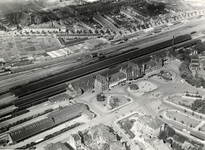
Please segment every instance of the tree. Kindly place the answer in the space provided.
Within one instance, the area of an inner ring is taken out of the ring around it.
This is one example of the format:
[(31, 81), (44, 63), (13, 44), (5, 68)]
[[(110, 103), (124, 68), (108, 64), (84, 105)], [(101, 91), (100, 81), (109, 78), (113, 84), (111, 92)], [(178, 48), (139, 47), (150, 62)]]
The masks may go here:
[(99, 33), (97, 29), (96, 28), (95, 32), (97, 35)]
[(196, 95), (200, 94), (198, 93), (200, 92), (196, 91)]
[(100, 30), (100, 33), (104, 34), (105, 32), (102, 30)]
[(205, 42), (200, 41), (198, 42), (197, 43), (194, 47), (195, 51), (196, 49), (198, 53), (199, 54), (204, 51), (205, 51)]
[(100, 94), (97, 94), (97, 101), (101, 102), (106, 100), (104, 99), (106, 98), (105, 95), (104, 96), (101, 92)]
[(192, 116), (194, 116), (194, 112), (192, 112)]
[(165, 131), (160, 131), (159, 136), (158, 135), (159, 139), (162, 139), (165, 144), (166, 142), (167, 137)]
[(175, 132), (175, 130), (169, 126), (166, 126), (165, 130), (167, 137), (171, 137), (174, 136)]
[(187, 111), (185, 108), (184, 110), (185, 114)]
[(93, 33), (91, 29), (89, 29), (89, 33)]

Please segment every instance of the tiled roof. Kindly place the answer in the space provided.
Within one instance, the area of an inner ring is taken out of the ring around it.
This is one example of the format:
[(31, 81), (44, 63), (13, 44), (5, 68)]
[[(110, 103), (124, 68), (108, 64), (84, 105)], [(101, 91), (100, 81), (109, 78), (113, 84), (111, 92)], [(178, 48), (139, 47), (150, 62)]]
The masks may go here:
[(113, 81), (118, 81), (127, 77), (126, 76), (123, 72), (119, 72), (114, 74), (110, 77), (109, 81), (110, 79), (111, 83)]
[(140, 66), (143, 66), (141, 65), (149, 61), (150, 61), (151, 58), (146, 56), (147, 57), (143, 57), (140, 59), (139, 59), (132, 61)]
[(75, 81), (71, 83), (72, 86), (75, 91), (78, 91), (80, 89), (79, 85), (79, 81)]
[(156, 62), (153, 60), (151, 60), (147, 62), (146, 65), (148, 67), (152, 67), (156, 66)]
[(163, 123), (161, 120), (152, 118), (151, 116), (146, 115), (142, 116), (141, 116), (137, 119), (144, 123), (148, 126), (152, 128), (152, 129), (156, 129), (155, 130), (159, 128)]
[(89, 76), (87, 77), (81, 78), (78, 82), (78, 86), (84, 90), (85, 90), (94, 86), (94, 81), (95, 81), (93, 77)]
[(59, 142), (52, 144), (51, 143), (48, 147), (47, 145), (47, 150), (72, 150), (66, 146), (66, 145), (59, 141)]
[(67, 94), (65, 93), (63, 94), (62, 94), (55, 96), (51, 98), (49, 98), (49, 101), (55, 102), (56, 101), (61, 101), (65, 99), (69, 99), (71, 97)]
[(119, 72), (120, 68), (118, 67), (116, 67), (105, 71), (99, 74), (102, 75), (104, 77), (109, 77), (114, 74)]
[(77, 141), (81, 140), (80, 136), (78, 135), (80, 134), (74, 134), (72, 135), (75, 141)]
[(90, 118), (94, 117), (93, 116), (93, 115), (89, 110), (85, 109), (83, 111), (84, 115), (85, 114)]
[(128, 62), (127, 64), (122, 66), (121, 69), (126, 71), (127, 73), (132, 71), (140, 69), (138, 65), (132, 62)]
[(46, 119), (44, 119), (40, 121), (34, 123), (21, 128), (13, 131), (11, 133), (10, 131), (10, 135), (12, 139), (12, 140), (17, 142), (25, 139), (32, 136), (49, 128), (55, 125), (54, 124), (54, 123), (52, 119), (48, 118)]
[(110, 132), (109, 131), (108, 127), (102, 124), (100, 124), (92, 128), (91, 129), (93, 133), (93, 139), (96, 139), (97, 135), (99, 135), (99, 134), (104, 137), (107, 143), (108, 141), (108, 144), (113, 143), (111, 142), (116, 141), (116, 138), (114, 134)]
[(75, 91), (69, 87), (67, 87), (67, 91), (68, 90), (71, 92)]
[(52, 118), (56, 124), (58, 124), (65, 121), (73, 118), (76, 117), (82, 113), (85, 108), (86, 110), (86, 108), (85, 104), (81, 103), (76, 103), (70, 106), (64, 107), (60, 109), (57, 111), (50, 113), (48, 116)]
[(103, 83), (107, 82), (106, 77), (105, 77), (101, 75), (97, 75), (96, 77), (96, 81), (97, 80), (102, 83)]

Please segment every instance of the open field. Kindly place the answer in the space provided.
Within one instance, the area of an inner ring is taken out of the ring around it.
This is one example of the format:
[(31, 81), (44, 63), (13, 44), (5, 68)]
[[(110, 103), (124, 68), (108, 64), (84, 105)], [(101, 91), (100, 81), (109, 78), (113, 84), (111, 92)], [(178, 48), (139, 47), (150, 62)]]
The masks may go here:
[(171, 119), (181, 123), (187, 126), (195, 128), (200, 122), (199, 120), (194, 118), (195, 117), (189, 116), (187, 113), (187, 115), (182, 113), (178, 111), (167, 111), (166, 115)]
[(5, 60), (5, 61), (13, 59), (11, 58), (16, 58), (23, 57), (35, 54), (43, 53), (58, 49), (60, 48), (60, 46), (55, 38), (51, 36), (39, 36), (41, 37), (36, 36), (32, 36), (28, 37), (24, 36), (24, 37), (17, 36), (15, 37), (0, 37), (0, 57), (4, 58)]
[[(56, 8), (65, 6), (65, 4), (63, 4), (57, 0), (24, 0), (0, 0), (0, 9), (4, 15), (11, 14), (9, 13), (19, 12), (20, 9), (24, 10), (28, 10), (32, 12), (36, 12), (45, 11), (50, 9), (54, 9)], [(66, 2), (66, 5), (73, 4), (75, 4), (75, 2), (74, 0), (70, 0)]]

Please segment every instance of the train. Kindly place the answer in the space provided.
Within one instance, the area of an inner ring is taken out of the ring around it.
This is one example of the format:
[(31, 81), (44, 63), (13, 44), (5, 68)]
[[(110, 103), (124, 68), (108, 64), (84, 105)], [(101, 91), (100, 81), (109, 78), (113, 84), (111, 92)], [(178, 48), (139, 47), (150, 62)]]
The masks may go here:
[[(109, 67), (110, 66), (121, 63), (125, 61), (133, 59), (146, 55), (150, 53), (156, 52), (162, 49), (172, 46), (172, 44), (173, 40), (171, 39), (166, 41), (150, 46), (145, 48), (132, 50), (131, 52), (124, 53), (112, 56), (113, 57), (107, 57), (106, 59), (102, 59), (102, 60), (74, 70), (57, 75), (43, 80), (39, 81), (35, 83), (29, 84), (26, 86), (16, 89), (13, 90), (13, 93), (18, 97), (22, 97), (35, 92), (60, 84), (67, 81), (75, 79), (80, 77)], [(182, 43), (186, 41), (191, 40), (191, 36), (189, 34), (187, 35), (183, 35), (175, 38), (174, 40), (175, 44), (177, 44)]]
[[(59, 84), (61, 85), (57, 85), (41, 89), (36, 91), (31, 94), (29, 92), (31, 91), (25, 91), (29, 93), (28, 95), (25, 93), (22, 94), (21, 87), (19, 93), (21, 94), (16, 93), (18, 97), (18, 95), (20, 95), (18, 99), (12, 103), (17, 109), (14, 111), (12, 111), (6, 115), (13, 115), (9, 117), (15, 117), (13, 116), (17, 115), (22, 112), (22, 111), (22, 110), (26, 110), (30, 107), (43, 102), (48, 101), (48, 98), (59, 93), (65, 92), (66, 90), (67, 85), (63, 84)], [(122, 54), (113, 56), (114, 57), (106, 58), (99, 60), (98, 64), (103, 65), (103, 64), (107, 67), (111, 66), (113, 64), (117, 64), (122, 61), (121, 59), (123, 55), (130, 55), (128, 56), (132, 59), (136, 57), (142, 56), (148, 53), (150, 53), (150, 51), (143, 51), (145, 52), (135, 50), (138, 49), (138, 47), (132, 47), (130, 50)], [(177, 45), (183, 46), (187, 46), (190, 44), (192, 45), (198, 41), (194, 39), (195, 40), (185, 40), (185, 42), (180, 42), (176, 45), (175, 46), (176, 48), (180, 47)], [(61, 79), (62, 81), (62, 78), (59, 79), (60, 76), (61, 78), (61, 75), (57, 75), (58, 78), (55, 77), (52, 77), (45, 80), (55, 82)], [(156, 47), (152, 46), (154, 47), (148, 47), (154, 52), (156, 52)], [(115, 61), (115, 57), (118, 57), (118, 59), (113, 63), (109, 61), (110, 59), (112, 60), (114, 59)], [(42, 86), (45, 84), (41, 81), (36, 83), (38, 84), (37, 85), (41, 83), (41, 87)], [(92, 69), (94, 68), (90, 68), (94, 65), (90, 64), (92, 65), (88, 65), (89, 68), (88, 69)], [(98, 69), (102, 69), (100, 65)], [(69, 73), (65, 72), (67, 73), (62, 73), (66, 75)], [(87, 69), (87, 65), (86, 67), (82, 67)], [(28, 88), (28, 90), (33, 90)], [(26, 111), (23, 111), (24, 113), (26, 113)], [(75, 73), (76, 73), (75, 69), (74, 72)], [(80, 71), (81, 75), (84, 75), (81, 73)], [(167, 47), (165, 46), (167, 45), (163, 46), (164, 47)], [(94, 66), (94, 67), (98, 67), (96, 66)], [(80, 70), (82, 69), (81, 67)], [(35, 82), (34, 85), (36, 84)]]
[[(66, 85), (64, 84), (56, 85), (57, 83), (61, 83), (78, 77), (83, 75), (88, 74), (103, 68), (105, 67), (109, 67), (122, 62), (127, 61), (127, 60), (126, 56), (124, 59), (124, 55), (128, 56), (129, 59), (134, 59), (134, 58), (143, 56), (147, 54), (150, 54), (150, 52), (155, 52), (167, 47), (167, 45), (163, 45), (161, 42), (159, 46), (159, 44), (149, 47), (148, 46), (148, 51), (144, 51), (147, 49), (141, 49), (140, 51), (136, 51), (137, 47), (136, 47), (132, 49), (132, 48), (127, 52), (107, 58), (105, 58), (96, 63), (91, 64), (82, 68), (78, 69), (68, 72), (63, 73), (63, 74), (52, 77), (49, 78), (29, 85), (25, 87), (19, 89), (19, 91), (16, 90), (16, 96), (20, 97), (15, 101), (12, 104), (20, 109), (27, 109), (27, 108), (32, 106), (43, 102), (48, 100), (47, 98), (53, 95), (66, 91)], [(186, 42), (177, 42), (176, 48), (178, 44), (180, 44), (184, 47), (183, 43), (185, 43), (186, 47), (189, 43), (193, 44), (192, 40), (186, 40), (190, 38), (186, 36), (186, 39), (181, 40)], [(31, 87), (34, 85), (39, 85), (44, 87), (36, 90), (35, 88), (37, 87)], [(170, 40), (170, 43), (168, 43), (169, 46), (172, 45)], [(73, 78), (69, 78), (70, 75)], [(54, 83), (56, 84), (51, 84)]]

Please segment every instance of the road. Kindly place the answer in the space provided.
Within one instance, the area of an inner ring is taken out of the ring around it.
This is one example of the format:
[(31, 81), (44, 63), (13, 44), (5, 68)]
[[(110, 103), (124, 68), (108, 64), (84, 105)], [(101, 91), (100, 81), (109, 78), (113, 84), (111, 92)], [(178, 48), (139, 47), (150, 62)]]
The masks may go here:
[[(147, 80), (150, 81), (154, 83), (159, 86), (157, 90), (146, 95), (141, 97), (136, 97), (128, 92), (127, 89), (128, 85), (126, 85), (122, 87), (117, 87), (113, 89), (110, 93), (114, 92), (123, 93), (128, 96), (128, 93), (130, 97), (134, 99), (134, 101), (126, 106), (122, 108), (116, 113), (115, 111), (107, 113), (104, 109), (99, 109), (95, 103), (90, 102), (91, 98), (89, 98), (89, 96), (94, 96), (90, 93), (88, 93), (87, 96), (85, 95), (79, 98), (77, 98), (77, 100), (81, 100), (87, 101), (92, 111), (96, 112), (98, 115), (98, 117), (84, 125), (80, 126), (76, 128), (66, 132), (50, 140), (44, 142), (38, 145), (37, 144), (37, 149), (44, 149), (44, 148), (47, 144), (54, 143), (58, 141), (60, 141), (65, 142), (71, 134), (84, 130), (92, 126), (99, 125), (97, 124), (101, 123), (112, 126), (117, 117), (125, 115), (130, 113), (130, 110), (137, 111), (142, 110), (154, 116), (156, 116), (158, 112), (155, 111), (152, 106), (153, 105), (158, 101), (162, 101), (163, 97), (164, 97), (177, 92), (183, 92), (188, 90), (191, 91), (196, 91), (195, 87), (188, 86), (185, 84), (180, 83), (180, 79), (179, 72), (177, 66), (180, 62), (174, 61), (164, 67), (165, 69), (174, 71), (176, 73), (176, 77), (174, 81), (168, 82), (164, 82), (155, 77)], [(153, 37), (153, 39), (156, 38), (162, 39), (164, 37), (170, 36), (178, 34), (184, 34), (191, 31), (195, 30), (199, 31), (203, 31), (203, 24), (204, 20), (205, 19), (197, 21), (188, 23), (178, 29), (171, 32), (171, 31), (164, 34), (160, 34)], [(34, 137), (32, 137), (22, 143), (17, 144), (13, 147), (11, 148), (15, 148), (26, 144), (36, 140), (37, 139), (46, 135), (49, 132), (47, 132)], [(150, 98), (152, 94), (158, 92), (164, 93), (162, 97), (156, 99)], [(55, 131), (61, 129), (65, 124), (59, 128), (55, 128)], [(115, 130), (118, 130), (115, 126), (114, 127)], [(200, 93), (203, 90), (199, 90)], [(45, 109), (44, 106), (42, 109), (46, 110)], [(194, 27), (189, 27), (187, 26), (192, 26)], [(138, 83), (141, 79), (137, 81)], [(126, 139), (126, 137), (123, 138)], [(20, 118), (15, 118), (18, 119)]]
[[(171, 38), (172, 36), (176, 36), (181, 34), (185, 34), (189, 33), (193, 31), (202, 32), (204, 31), (203, 26), (203, 25), (205, 22), (205, 18), (201, 18), (199, 19), (194, 18), (192, 21), (185, 23), (187, 22), (182, 23), (181, 25), (176, 28), (172, 29), (171, 27), (162, 33), (159, 33), (151, 36), (147, 36), (141, 37), (137, 40), (136, 44), (141, 48), (148, 45), (154, 44), (163, 40)], [(5, 82), (1, 84), (2, 86), (0, 87), (1, 91), (6, 90), (13, 86), (20, 85), (18, 84), (23, 83), (17, 80), (25, 79), (25, 81), (24, 83), (28, 81), (28, 76), (31, 79), (38, 76), (38, 74), (29, 75), (32, 73), (25, 74), (25, 76), (17, 75), (12, 79), (16, 79), (15, 82), (14, 81), (12, 86), (12, 82), (8, 80), (2, 81)], [(113, 49), (111, 48), (112, 47), (98, 50), (96, 51), (101, 51), (103, 52), (112, 51), (108, 49)], [(87, 55), (87, 53), (89, 54), (91, 52), (86, 52)], [(134, 42), (132, 41), (131, 41), (130, 44)], [(48, 69), (47, 74), (49, 71)], [(73, 55), (72, 57), (74, 57)], [(187, 30), (184, 30), (185, 29)], [(19, 82), (16, 82), (17, 81)]]
[[(97, 91), (94, 93), (87, 93), (73, 100), (80, 102), (83, 102), (89, 105), (90, 109), (97, 114), (97, 118), (94, 119), (81, 126), (75, 128), (51, 139), (41, 143), (37, 145), (37, 149), (44, 149), (45, 146), (51, 143), (54, 143), (58, 141), (66, 142), (71, 134), (75, 133), (79, 131), (82, 131), (88, 128), (99, 124), (102, 123), (106, 125), (113, 126), (115, 130), (119, 133), (121, 132), (118, 127), (114, 126), (113, 125), (114, 121), (116, 121), (118, 117), (122, 118), (125, 115), (129, 115), (131, 111), (142, 111), (155, 117), (159, 114), (158, 113), (153, 107), (154, 105), (156, 108), (160, 106), (163, 101), (163, 98), (171, 94), (178, 92), (183, 92), (186, 90), (192, 91), (196, 91), (195, 87), (190, 87), (184, 84), (180, 83), (180, 79), (179, 72), (177, 66), (181, 63), (178, 61), (172, 61), (162, 69), (171, 70), (176, 73), (176, 77), (174, 81), (169, 82), (165, 82), (161, 80), (156, 77), (153, 77), (147, 80), (157, 85), (158, 87), (156, 90), (145, 95), (140, 97), (138, 97), (134, 95), (127, 90), (128, 86), (128, 85), (121, 86), (114, 88), (110, 91), (106, 91), (105, 93), (110, 93), (110, 94), (114, 93), (116, 94), (117, 93), (127, 95), (133, 99), (133, 102), (120, 109), (116, 111), (109, 112), (104, 109), (95, 103), (94, 100), (96, 96)], [(20, 147), (38, 139), (46, 136), (46, 135), (51, 132), (46, 132), (30, 138), (13, 146), (12, 148)], [(164, 94), (160, 97), (158, 98), (154, 98), (151, 96), (155, 93), (159, 93), (160, 92)], [(121, 134), (119, 135), (123, 136), (123, 140), (128, 140), (128, 144), (132, 146), (133, 144), (125, 135)], [(52, 130), (52, 132), (62, 129), (64, 125), (65, 127), (66, 122), (65, 124)], [(140, 79), (135, 82), (138, 83), (145, 80), (141, 79)], [(44, 107), (41, 108), (44, 109)]]
[[(158, 40), (162, 39), (164, 40), (169, 37), (175, 35), (175, 36), (178, 35), (192, 32), (194, 30), (202, 32), (203, 30), (203, 28), (204, 18), (199, 18), (201, 19), (194, 20), (194, 24), (193, 22), (189, 22), (185, 24), (185, 23), (182, 25), (183, 26), (178, 28), (178, 29), (170, 31), (168, 31), (165, 33), (161, 33), (148, 38), (146, 38), (146, 40), (141, 41), (141, 42), (145, 43), (150, 41), (152, 42), (156, 42), (155, 39), (159, 39)], [(140, 41), (136, 43), (137, 44), (139, 44), (140, 46)], [(182, 27), (183, 29), (186, 28), (186, 30), (182, 30)]]

